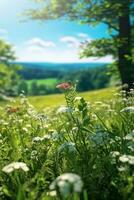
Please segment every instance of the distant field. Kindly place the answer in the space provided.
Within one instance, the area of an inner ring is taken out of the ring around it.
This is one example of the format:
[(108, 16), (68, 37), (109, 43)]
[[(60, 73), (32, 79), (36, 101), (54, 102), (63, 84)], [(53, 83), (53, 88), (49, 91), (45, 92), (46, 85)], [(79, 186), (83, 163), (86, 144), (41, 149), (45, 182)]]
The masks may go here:
[[(28, 97), (29, 102), (38, 110), (40, 111), (45, 108), (48, 107), (56, 107), (61, 105), (65, 105), (65, 103), (64, 94), (55, 94), (51, 95), (39, 96), (34, 96)], [(93, 91), (78, 93), (77, 97), (78, 96), (84, 97), (84, 99), (92, 103), (98, 101), (107, 101), (114, 98), (114, 94), (116, 93), (117, 89), (115, 88), (108, 88), (106, 89), (102, 89)], [(0, 106), (5, 105), (5, 103), (8, 103), (8, 101), (6, 102), (0, 102)]]
[[(35, 106), (38, 110), (40, 110), (44, 108), (49, 106), (54, 107), (59, 106), (65, 104), (64, 94), (56, 94), (54, 95), (38, 96), (33, 96), (28, 98), (31, 104)], [(92, 102), (90, 103), (97, 101), (103, 101), (111, 99), (114, 97), (114, 94), (116, 90), (115, 88), (106, 88), (108, 89), (104, 89), (88, 92), (79, 93), (78, 96), (84, 97), (87, 101)]]
[(32, 82), (36, 81), (38, 85), (44, 84), (45, 85), (50, 87), (54, 85), (57, 85), (55, 84), (59, 81), (55, 78), (49, 78), (45, 79), (36, 79), (38, 80), (35, 79), (31, 80), (27, 80), (28, 85), (30, 86), (32, 83)]

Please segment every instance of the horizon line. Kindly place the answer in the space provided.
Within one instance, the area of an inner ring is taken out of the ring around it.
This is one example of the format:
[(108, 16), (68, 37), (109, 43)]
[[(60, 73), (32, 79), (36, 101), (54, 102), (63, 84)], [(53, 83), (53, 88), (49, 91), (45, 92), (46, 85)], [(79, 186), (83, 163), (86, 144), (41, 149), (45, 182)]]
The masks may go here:
[(86, 64), (90, 63), (94, 64), (98, 63), (102, 63), (102, 64), (104, 63), (109, 64), (113, 62), (111, 61), (112, 62), (107, 62), (103, 61), (105, 62), (98, 62), (100, 61), (96, 62), (90, 61), (92, 62), (88, 61), (79, 62), (78, 60), (78, 62), (76, 61), (72, 62), (74, 61), (70, 62), (65, 62), (67, 61), (63, 62), (65, 61), (62, 62), (58, 61), (60, 62), (54, 61), (56, 62), (50, 61), (28, 61), (22, 60), (24, 61), (15, 60), (17, 61), (12, 61), (12, 63), (44, 63), (57, 64), (55, 63), (60, 64), (64, 63), (65, 65), (65, 63), (68, 64), (81, 64), (86, 63), (84, 64), (88, 63)]

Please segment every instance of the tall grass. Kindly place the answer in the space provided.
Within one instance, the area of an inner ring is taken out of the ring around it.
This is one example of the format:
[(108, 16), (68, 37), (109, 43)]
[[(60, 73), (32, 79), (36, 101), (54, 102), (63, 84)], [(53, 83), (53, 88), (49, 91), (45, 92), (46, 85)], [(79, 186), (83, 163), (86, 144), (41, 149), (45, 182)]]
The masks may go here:
[(49, 107), (38, 113), (29, 102), (25, 96), (21, 95), (19, 101), (10, 103), (12, 105), (7, 105), (0, 108), (1, 117), (0, 122), (0, 141), (1, 145), (0, 154), (0, 199), (23, 200), (52, 200), (91, 200), (123, 199), (134, 200), (134, 173), (133, 169), (134, 165), (134, 91), (132, 90), (129, 98), (126, 98), (123, 92), (118, 93), (114, 95), (116, 98), (107, 101), (99, 101), (91, 103), (78, 95), (73, 86), (64, 91), (66, 105), (55, 108)]

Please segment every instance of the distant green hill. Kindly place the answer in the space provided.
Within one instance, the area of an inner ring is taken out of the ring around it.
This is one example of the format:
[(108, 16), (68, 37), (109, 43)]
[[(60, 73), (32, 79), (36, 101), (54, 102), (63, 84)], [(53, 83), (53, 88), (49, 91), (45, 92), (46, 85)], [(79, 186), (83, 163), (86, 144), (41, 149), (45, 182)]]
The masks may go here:
[(23, 67), (30, 68), (45, 69), (50, 70), (54, 70), (67, 71), (74, 70), (85, 69), (93, 67), (97, 67), (107, 65), (110, 63), (83, 63), (85, 62), (81, 63), (55, 63), (39, 62), (15, 62), (15, 64), (25, 66)]

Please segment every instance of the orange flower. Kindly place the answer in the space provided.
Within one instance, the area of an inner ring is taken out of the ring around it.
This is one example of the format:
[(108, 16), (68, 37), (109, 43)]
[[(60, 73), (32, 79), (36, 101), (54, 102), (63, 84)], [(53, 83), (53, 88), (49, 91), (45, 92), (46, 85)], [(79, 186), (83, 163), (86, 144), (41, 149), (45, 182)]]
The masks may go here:
[(15, 113), (19, 111), (19, 107), (12, 107), (8, 109), (7, 112), (11, 114), (11, 113)]
[(73, 86), (69, 83), (65, 82), (66, 83), (62, 83), (56, 86), (56, 88), (67, 90), (71, 88)]

